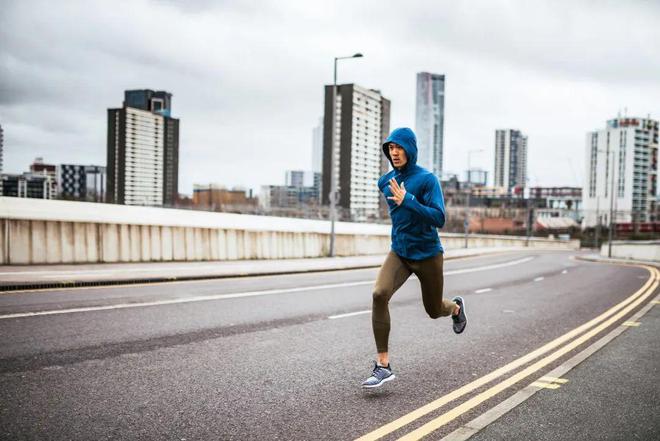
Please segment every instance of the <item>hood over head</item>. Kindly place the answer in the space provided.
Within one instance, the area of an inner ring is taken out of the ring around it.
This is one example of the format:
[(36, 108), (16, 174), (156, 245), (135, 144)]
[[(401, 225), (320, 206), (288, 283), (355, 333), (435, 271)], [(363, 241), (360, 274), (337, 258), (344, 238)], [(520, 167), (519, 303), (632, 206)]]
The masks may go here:
[(382, 146), (383, 151), (393, 168), (394, 167), (389, 152), (389, 143), (395, 143), (401, 146), (406, 153), (408, 163), (403, 167), (406, 168), (410, 165), (415, 165), (417, 158), (417, 151), (416, 137), (414, 133), (410, 128), (405, 127), (393, 130)]

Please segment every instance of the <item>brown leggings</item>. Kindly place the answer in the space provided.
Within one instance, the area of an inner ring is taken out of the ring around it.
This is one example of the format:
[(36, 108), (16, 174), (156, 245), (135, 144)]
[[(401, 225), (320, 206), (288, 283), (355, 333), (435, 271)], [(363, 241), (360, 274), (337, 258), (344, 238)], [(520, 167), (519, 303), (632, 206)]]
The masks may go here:
[(373, 292), (372, 325), (378, 353), (388, 352), (388, 343), (390, 328), (390, 318), (388, 304), (393, 294), (399, 289), (413, 272), (420, 281), (424, 306), (427, 313), (431, 318), (435, 319), (441, 316), (450, 316), (456, 306), (454, 302), (443, 299), (443, 253), (430, 258), (422, 260), (413, 260), (405, 259), (390, 251), (380, 270)]

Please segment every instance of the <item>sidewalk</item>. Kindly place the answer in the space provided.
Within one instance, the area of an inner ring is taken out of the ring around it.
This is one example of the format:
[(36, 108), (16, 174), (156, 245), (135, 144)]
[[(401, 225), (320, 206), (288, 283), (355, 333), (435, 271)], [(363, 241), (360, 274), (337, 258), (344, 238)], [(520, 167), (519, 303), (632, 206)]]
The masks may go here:
[(583, 254), (577, 258), (584, 260), (605, 263), (631, 264), (636, 264), (656, 266), (660, 266), (660, 262), (647, 260), (634, 260), (630, 259), (610, 258), (602, 256), (599, 254)]
[[(285, 274), (380, 267), (386, 255), (371, 255), (346, 257), (266, 260), (249, 260), (193, 262), (116, 263), (100, 264), (61, 265), (0, 266), (0, 291), (28, 289), (55, 288), (123, 284), (150, 283), (172, 281)], [(523, 250), (528, 248), (471, 248), (446, 250), (445, 256), (447, 260), (473, 256)]]
[[(643, 440), (660, 439), (660, 420), (658, 413), (660, 402), (660, 338), (660, 296), (656, 295), (640, 311), (613, 331), (621, 334), (566, 373), (550, 388), (543, 388), (509, 411), (498, 417), (507, 407), (505, 402), (500, 405), (503, 410), (493, 409), (446, 437), (443, 441), (468, 440), (472, 441), (521, 440), (555, 441), (560, 440)], [(510, 399), (515, 403), (515, 396)]]

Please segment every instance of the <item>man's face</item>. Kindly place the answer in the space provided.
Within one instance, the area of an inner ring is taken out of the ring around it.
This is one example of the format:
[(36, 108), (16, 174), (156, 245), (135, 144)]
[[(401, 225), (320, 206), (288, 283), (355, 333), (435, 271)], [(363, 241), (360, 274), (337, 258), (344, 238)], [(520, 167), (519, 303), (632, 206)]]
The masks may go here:
[(389, 151), (390, 157), (395, 168), (400, 168), (405, 166), (408, 160), (405, 150), (399, 145), (395, 143), (389, 143)]

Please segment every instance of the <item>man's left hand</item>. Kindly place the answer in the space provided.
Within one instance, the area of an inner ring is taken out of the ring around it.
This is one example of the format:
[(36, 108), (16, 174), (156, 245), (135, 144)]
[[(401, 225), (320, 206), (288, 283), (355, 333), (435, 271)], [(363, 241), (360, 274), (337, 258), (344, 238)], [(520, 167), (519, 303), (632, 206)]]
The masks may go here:
[(395, 178), (392, 178), (389, 182), (389, 187), (391, 192), (393, 196), (387, 198), (392, 200), (398, 205), (402, 204), (405, 197), (406, 193), (404, 182), (401, 183), (400, 187)]

